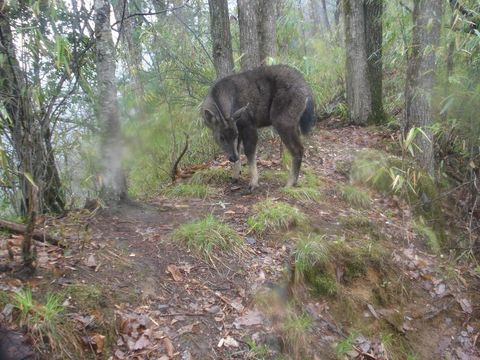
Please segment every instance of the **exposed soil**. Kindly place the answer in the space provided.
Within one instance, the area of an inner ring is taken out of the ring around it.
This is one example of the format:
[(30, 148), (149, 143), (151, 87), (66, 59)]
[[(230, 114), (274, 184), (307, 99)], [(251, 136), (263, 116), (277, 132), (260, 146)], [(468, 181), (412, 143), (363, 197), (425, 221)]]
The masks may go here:
[[(336, 184), (349, 182), (347, 176), (336, 167), (339, 162), (350, 160), (362, 148), (382, 148), (388, 145), (392, 134), (370, 129), (349, 127), (340, 129), (321, 128), (307, 140), (305, 168), (314, 172), (321, 180), (322, 202), (292, 201), (282, 193), (282, 180), (262, 180), (262, 171), (280, 168), (279, 144), (273, 139), (259, 149), (260, 188), (254, 194), (243, 195), (242, 188), (247, 186), (248, 174), (244, 175), (239, 185), (214, 184), (220, 191), (204, 199), (177, 199), (155, 197), (143, 203), (131, 202), (104, 209), (76, 211), (61, 219), (45, 219), (42, 225), (62, 238), (66, 249), (37, 243), (37, 274), (29, 281), (16, 280), (12, 272), (0, 273), (0, 290), (10, 293), (29, 283), (36, 298), (50, 291), (66, 295), (71, 287), (92, 287), (100, 291), (99, 300), (90, 308), (73, 295), (64, 302), (77, 335), (83, 342), (84, 358), (141, 359), (250, 359), (271, 358), (340, 359), (347, 358), (370, 359), (416, 359), (479, 359), (479, 273), (471, 267), (447, 258), (429, 254), (423, 240), (412, 229), (412, 210), (398, 198), (370, 192), (373, 201), (371, 208), (358, 210), (337, 196)], [(368, 217), (375, 234), (367, 232), (361, 236), (375, 236), (389, 255), (382, 267), (369, 267), (363, 276), (344, 283), (339, 274), (340, 290), (336, 296), (314, 296), (300, 284), (291, 285), (291, 255), (298, 235), (294, 230), (260, 237), (248, 232), (247, 219), (253, 212), (253, 205), (266, 198), (278, 199), (295, 205), (309, 217), (312, 232), (325, 235), (325, 242), (340, 236), (346, 238), (357, 236), (365, 230), (343, 226), (345, 218), (362, 215)], [(232, 226), (245, 240), (248, 247), (240, 256), (218, 256), (211, 262), (193, 255), (182, 245), (170, 239), (171, 232), (181, 224), (201, 218), (210, 213)], [(307, 314), (312, 324), (297, 338), (285, 330), (285, 310), (292, 307), (297, 315)], [(18, 261), (21, 236), (3, 240), (0, 252), (1, 262), (13, 268)], [(17, 324), (14, 311), (4, 312), (2, 321), (11, 329)], [(6, 352), (5, 359), (23, 359), (0, 342)], [(338, 344), (349, 342), (352, 347), (340, 355), (336, 351)], [(68, 358), (55, 354), (38, 354), (39, 358)], [(7, 243), (14, 256), (14, 261), (8, 259)], [(71, 358), (81, 358), (72, 353)]]

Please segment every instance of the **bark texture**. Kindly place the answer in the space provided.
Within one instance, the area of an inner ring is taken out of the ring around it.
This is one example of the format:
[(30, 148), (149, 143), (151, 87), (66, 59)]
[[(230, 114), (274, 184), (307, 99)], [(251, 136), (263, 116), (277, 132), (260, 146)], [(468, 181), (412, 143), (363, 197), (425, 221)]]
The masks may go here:
[(110, 25), (110, 4), (108, 0), (95, 0), (94, 4), (95, 8), (95, 28), (96, 50), (96, 65), (98, 96), (97, 115), (102, 133), (101, 154), (103, 162), (103, 171), (101, 175), (102, 195), (107, 201), (116, 201), (120, 200), (126, 196), (126, 188), (125, 177), (122, 167), (122, 154), (123, 148), (122, 143), (117, 96), (117, 91), (115, 75), (115, 56), (111, 30)]
[(413, 20), (414, 24), (411, 50), (407, 72), (407, 78), (405, 94), (406, 101), (405, 132), (409, 131), (413, 127), (417, 127), (422, 129), (426, 136), (419, 134), (416, 138), (416, 143), (420, 150), (416, 156), (421, 166), (425, 169), (432, 175), (434, 174), (434, 161), (433, 134), (431, 127), (433, 122), (432, 103), (432, 95), (435, 77), (436, 60), (435, 51), (439, 43), (442, 12), (442, 2), (437, 0), (414, 0)]
[(383, 123), (385, 119), (385, 114), (383, 108), (383, 101), (382, 70), (383, 66), (382, 57), (382, 48), (383, 26), (382, 22), (383, 10), (383, 0), (366, 0), (364, 9), (365, 17), (365, 31), (369, 80), (372, 99), (372, 111), (371, 122), (377, 124)]
[[(54, 212), (62, 212), (64, 208), (64, 196), (51, 144), (51, 136), (48, 119), (44, 117), (40, 118), (41, 113), (36, 114), (31, 100), (31, 90), (28, 85), (26, 76), (20, 66), (17, 58), (10, 24), (6, 6), (1, 6), (0, 11), (0, 85), (1, 101), (11, 121), (6, 125), (6, 129), (9, 133), (14, 150), (18, 166), (20, 188), (22, 196), (21, 211), (25, 215), (30, 208), (37, 213)], [(34, 180), (34, 186), (30, 180)], [(32, 186), (36, 187), (34, 192)]]
[(242, 70), (248, 70), (256, 67), (260, 65), (259, 46), (257, 28), (257, 0), (237, 0), (239, 26), (240, 44), (240, 50), (242, 54), (241, 65)]
[(217, 75), (217, 78), (221, 78), (232, 73), (234, 69), (231, 38), (230, 25), (228, 7), (228, 0), (209, 0), (209, 5), (210, 19), (212, 43), (214, 64)]
[(346, 79), (347, 101), (349, 108), (349, 114), (350, 120), (353, 124), (362, 125), (366, 125), (372, 113), (372, 98), (370, 84), (369, 82), (365, 30), (364, 1), (356, 0), (344, 0), (344, 12), (346, 47)]
[(261, 63), (265, 65), (267, 57), (275, 58), (277, 53), (276, 32), (276, 0), (258, 0), (258, 30), (259, 50)]

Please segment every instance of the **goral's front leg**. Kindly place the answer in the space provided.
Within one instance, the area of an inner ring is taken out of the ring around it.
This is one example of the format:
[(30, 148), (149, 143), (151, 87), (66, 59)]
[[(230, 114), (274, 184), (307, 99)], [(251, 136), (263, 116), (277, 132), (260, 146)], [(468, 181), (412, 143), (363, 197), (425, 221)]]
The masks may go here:
[(237, 183), (239, 180), (241, 172), (241, 162), (240, 158), (239, 160), (232, 164), (232, 181), (233, 183)]

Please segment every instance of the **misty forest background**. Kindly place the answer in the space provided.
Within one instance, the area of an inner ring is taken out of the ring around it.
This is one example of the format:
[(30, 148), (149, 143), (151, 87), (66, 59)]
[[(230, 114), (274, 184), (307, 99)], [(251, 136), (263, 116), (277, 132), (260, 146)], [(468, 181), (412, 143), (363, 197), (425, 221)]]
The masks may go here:
[[(414, 158), (445, 193), (460, 186), (462, 190), (457, 209), (467, 221), (478, 214), (478, 178), (480, 134), (478, 111), (480, 107), (480, 4), (475, 0), (358, 1), (308, 0), (259, 1), (193, 0), (188, 1), (138, 0), (5, 1), (0, 0), (0, 198), (2, 219), (28, 220), (40, 213), (57, 213), (84, 205), (87, 199), (117, 200), (126, 197), (141, 199), (155, 194), (172, 182), (172, 169), (189, 136), (188, 150), (182, 160), (182, 165), (196, 164), (210, 159), (219, 152), (203, 123), (198, 109), (213, 81), (219, 76), (264, 64), (289, 64), (302, 72), (313, 89), (319, 118), (335, 117), (345, 124), (384, 126), (401, 135), (394, 151), (407, 165)], [(409, 165), (391, 171), (395, 189), (412, 185), (415, 181)], [(275, 136), (270, 130), (262, 136)], [(423, 202), (433, 201), (421, 195)]]

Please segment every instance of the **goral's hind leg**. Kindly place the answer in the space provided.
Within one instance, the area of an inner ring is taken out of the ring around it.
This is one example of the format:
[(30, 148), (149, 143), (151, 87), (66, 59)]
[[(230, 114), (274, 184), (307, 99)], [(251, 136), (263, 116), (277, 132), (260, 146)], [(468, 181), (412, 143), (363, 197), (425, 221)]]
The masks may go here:
[(302, 144), (298, 127), (295, 123), (293, 124), (285, 121), (283, 122), (277, 122), (275, 127), (280, 136), (282, 141), (292, 156), (292, 164), (290, 174), (286, 186), (295, 186), (297, 185), (300, 169), (304, 153), (304, 148)]
[(258, 134), (256, 128), (251, 127), (243, 130), (242, 135), (245, 153), (247, 157), (249, 166), (250, 176), (249, 190), (251, 191), (258, 187), (258, 173), (256, 159), (256, 149), (258, 138)]
[[(232, 166), (232, 179), (234, 183), (238, 182), (241, 172), (241, 162), (240, 155), (238, 159)], [(237, 148), (237, 153), (240, 154), (241, 140), (239, 137)]]

